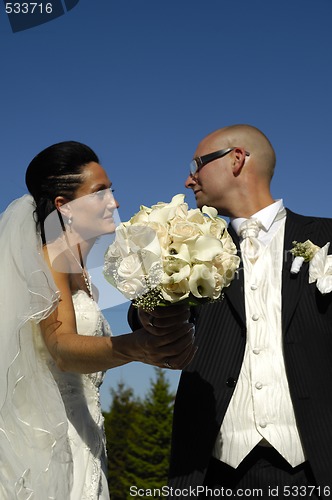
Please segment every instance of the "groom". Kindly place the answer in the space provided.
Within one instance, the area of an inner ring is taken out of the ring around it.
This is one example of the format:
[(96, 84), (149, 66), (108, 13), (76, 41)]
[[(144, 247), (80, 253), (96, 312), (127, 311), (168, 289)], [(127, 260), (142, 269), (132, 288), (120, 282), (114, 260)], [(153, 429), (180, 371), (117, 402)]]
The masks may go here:
[[(223, 300), (193, 309), (198, 350), (193, 361), (182, 373), (175, 404), (170, 473), (170, 497), (186, 498), (190, 495), (211, 498), (211, 491), (229, 488), (235, 496), (240, 489), (260, 489), (262, 498), (268, 498), (272, 491), (281, 498), (297, 494), (309, 498), (329, 497), (332, 489), (332, 293), (322, 294), (308, 279), (308, 263), (304, 263), (298, 274), (291, 273), (292, 241), (304, 242), (308, 239), (320, 247), (332, 240), (332, 220), (298, 215), (284, 208), (282, 200), (274, 200), (269, 189), (275, 165), (275, 153), (268, 139), (260, 130), (248, 125), (235, 125), (218, 130), (204, 138), (197, 148), (185, 186), (193, 190), (198, 208), (207, 205), (215, 207), (220, 215), (231, 217), (229, 229), (243, 261), (238, 275), (225, 291)], [(146, 328), (158, 335), (162, 311), (153, 320), (141, 311), (140, 319)]]

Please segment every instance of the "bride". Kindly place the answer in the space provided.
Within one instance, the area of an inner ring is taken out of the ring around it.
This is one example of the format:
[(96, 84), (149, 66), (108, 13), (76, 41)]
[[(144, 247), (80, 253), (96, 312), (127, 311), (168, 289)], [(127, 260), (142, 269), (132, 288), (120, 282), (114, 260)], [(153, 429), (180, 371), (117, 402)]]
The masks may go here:
[(161, 367), (171, 358), (173, 367), (182, 368), (191, 360), (194, 352), (191, 324), (187, 323), (187, 308), (177, 308), (177, 320), (182, 319), (182, 327), (174, 327), (172, 318), (164, 320), (162, 336), (153, 335), (142, 328), (128, 334), (112, 337), (110, 329), (97, 304), (97, 291), (93, 286), (86, 268), (87, 256), (98, 236), (115, 231), (114, 212), (119, 206), (111, 191), (112, 184), (94, 152), (89, 147), (77, 142), (69, 141), (53, 145), (39, 153), (31, 162), (26, 173), (26, 183), (30, 193), (13, 202), (2, 215), (0, 221), (1, 267), (0, 298), (1, 337), (0, 388), (0, 498), (6, 500), (108, 500), (104, 427), (99, 398), (99, 389), (105, 370), (133, 361), (139, 361)]

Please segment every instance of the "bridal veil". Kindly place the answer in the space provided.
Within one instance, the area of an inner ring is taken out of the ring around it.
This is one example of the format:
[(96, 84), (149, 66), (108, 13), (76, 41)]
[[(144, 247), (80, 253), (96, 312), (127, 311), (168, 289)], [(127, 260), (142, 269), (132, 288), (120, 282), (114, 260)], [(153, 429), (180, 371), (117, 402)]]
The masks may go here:
[(0, 498), (8, 500), (68, 500), (72, 478), (72, 460), (67, 438), (67, 418), (59, 390), (38, 349), (38, 342), (42, 341), (40, 334), (39, 322), (53, 312), (57, 305), (59, 299), (55, 284), (44, 260), (40, 236), (36, 230), (34, 215), (35, 206), (33, 199), (29, 194), (11, 203), (0, 219), (0, 369)]

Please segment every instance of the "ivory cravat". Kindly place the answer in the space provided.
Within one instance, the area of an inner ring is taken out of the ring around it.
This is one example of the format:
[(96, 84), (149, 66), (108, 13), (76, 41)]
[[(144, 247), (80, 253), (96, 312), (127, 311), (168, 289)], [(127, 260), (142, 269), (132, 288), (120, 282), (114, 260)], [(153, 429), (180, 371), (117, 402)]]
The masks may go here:
[(255, 262), (259, 255), (261, 250), (262, 246), (258, 239), (258, 235), (260, 230), (262, 226), (261, 222), (257, 219), (246, 219), (240, 226), (239, 231), (239, 235), (243, 240), (241, 248), (244, 253), (249, 259), (251, 262)]

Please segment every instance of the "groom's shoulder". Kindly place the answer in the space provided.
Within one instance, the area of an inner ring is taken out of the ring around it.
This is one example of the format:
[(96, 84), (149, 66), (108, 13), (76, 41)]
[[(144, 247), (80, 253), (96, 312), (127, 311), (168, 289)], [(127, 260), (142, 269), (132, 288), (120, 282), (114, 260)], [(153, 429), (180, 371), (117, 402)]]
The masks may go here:
[(299, 214), (290, 210), (289, 208), (286, 208), (287, 214), (287, 216), (295, 222), (297, 221), (303, 223), (309, 223), (314, 222), (319, 223), (325, 225), (332, 225), (332, 218), (313, 215), (305, 215)]
[(287, 209), (287, 215), (286, 224), (289, 224), (289, 230), (293, 230), (297, 228), (311, 240), (316, 244), (322, 246), (326, 243), (332, 241), (332, 218), (313, 216), (301, 215), (293, 212)]

